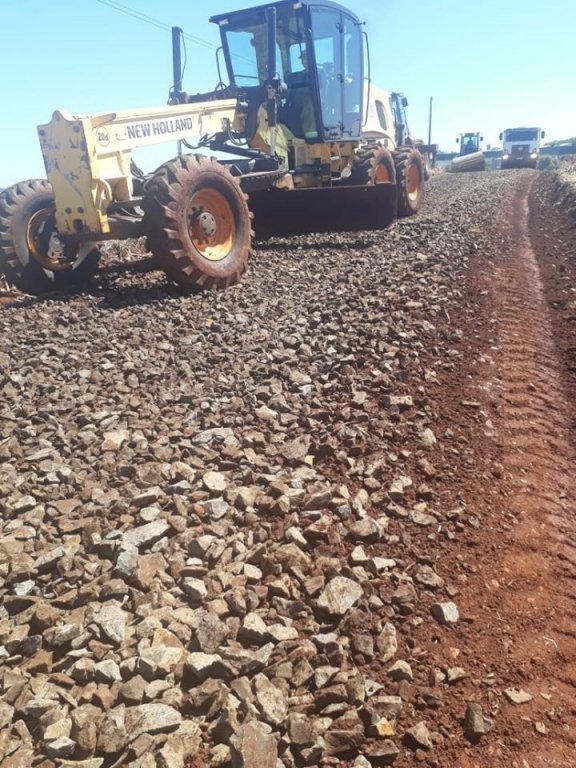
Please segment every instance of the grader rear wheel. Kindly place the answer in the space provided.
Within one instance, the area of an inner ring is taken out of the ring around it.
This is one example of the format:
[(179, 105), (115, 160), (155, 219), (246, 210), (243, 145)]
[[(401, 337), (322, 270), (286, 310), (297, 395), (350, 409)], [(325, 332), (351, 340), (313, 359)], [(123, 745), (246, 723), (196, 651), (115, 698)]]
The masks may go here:
[(144, 229), (147, 235), (147, 245), (169, 278), (182, 285), (206, 288), (224, 288), (237, 282), (245, 270), (251, 246), (251, 220), (246, 198), (236, 178), (223, 166), (214, 159), (198, 155), (185, 155), (176, 158), (160, 167), (148, 183), (143, 202), (144, 214)]
[(389, 150), (384, 147), (371, 147), (361, 150), (358, 154), (358, 160), (352, 167), (347, 183), (355, 185), (370, 185), (388, 182), (396, 183), (396, 173), (394, 161), (392, 155)]
[(403, 217), (414, 215), (419, 209), (422, 203), (424, 195), (424, 167), (422, 157), (418, 150), (410, 147), (399, 147), (394, 154), (398, 195), (398, 216)]
[(0, 193), (0, 270), (8, 281), (20, 289), (32, 294), (40, 294), (51, 290), (86, 284), (97, 268), (101, 252), (94, 242), (80, 243), (72, 239), (61, 240), (56, 230), (54, 197), (51, 186), (47, 180), (29, 180), (15, 185)]

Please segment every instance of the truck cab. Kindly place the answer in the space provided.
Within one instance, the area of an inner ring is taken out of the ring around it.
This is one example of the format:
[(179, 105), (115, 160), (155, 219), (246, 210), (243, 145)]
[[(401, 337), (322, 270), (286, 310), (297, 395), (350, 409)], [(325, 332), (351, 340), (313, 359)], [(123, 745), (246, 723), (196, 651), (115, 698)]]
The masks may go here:
[(522, 127), (518, 128), (509, 128), (500, 133), (499, 137), (502, 142), (502, 152), (501, 168), (536, 168), (537, 166), (540, 148), (540, 141), (545, 137), (545, 131), (538, 127)]

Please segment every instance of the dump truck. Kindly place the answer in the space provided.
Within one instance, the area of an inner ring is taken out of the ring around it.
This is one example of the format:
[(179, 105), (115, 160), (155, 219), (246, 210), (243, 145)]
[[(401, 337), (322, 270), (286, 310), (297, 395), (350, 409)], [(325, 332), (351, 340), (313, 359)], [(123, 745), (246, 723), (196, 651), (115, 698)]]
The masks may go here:
[(538, 163), (541, 139), (545, 138), (545, 131), (537, 127), (506, 128), (499, 136), (502, 143), (501, 169), (516, 168), (536, 168)]
[[(253, 237), (285, 236), (300, 233), (382, 229), (420, 209), (424, 191), (424, 169), (419, 151), (405, 143), (389, 148), (370, 145), (363, 136), (365, 117), (364, 80), (369, 67), (361, 23), (357, 16), (334, 1), (281, 1), (210, 17), (219, 28), (227, 79), (210, 92), (191, 94), (182, 89), (181, 30), (173, 28), (173, 84), (167, 106), (75, 116), (61, 109), (37, 129), (48, 179), (21, 181), (0, 194), (0, 268), (8, 280), (30, 294), (85, 283), (98, 267), (100, 241), (145, 237), (147, 247), (169, 278), (182, 285), (197, 288), (223, 288), (237, 282), (246, 268)], [(134, 163), (133, 149), (176, 140), (183, 150), (147, 175)]]

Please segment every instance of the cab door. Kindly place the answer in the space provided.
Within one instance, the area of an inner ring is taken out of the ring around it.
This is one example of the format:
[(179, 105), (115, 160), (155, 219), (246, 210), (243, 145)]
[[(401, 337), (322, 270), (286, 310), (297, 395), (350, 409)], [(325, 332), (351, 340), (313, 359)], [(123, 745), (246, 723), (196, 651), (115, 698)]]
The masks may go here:
[(359, 26), (352, 17), (341, 11), (330, 7), (314, 7), (310, 8), (312, 44), (314, 54), (324, 140), (352, 139), (360, 137), (362, 124), (363, 69), (362, 50), (362, 34)]

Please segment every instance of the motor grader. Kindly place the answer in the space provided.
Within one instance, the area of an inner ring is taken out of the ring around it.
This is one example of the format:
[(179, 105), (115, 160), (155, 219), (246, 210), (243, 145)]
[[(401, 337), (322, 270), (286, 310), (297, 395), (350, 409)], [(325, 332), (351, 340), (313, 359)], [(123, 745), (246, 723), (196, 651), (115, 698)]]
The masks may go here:
[[(216, 54), (219, 74), (223, 57), (229, 83), (220, 82), (213, 92), (191, 95), (182, 90), (181, 51), (178, 27), (173, 30), (174, 85), (165, 107), (76, 116), (56, 110), (50, 122), (37, 127), (48, 180), (29, 180), (14, 185), (0, 194), (0, 268), (8, 280), (31, 294), (84, 283), (98, 267), (100, 241), (145, 237), (147, 246), (169, 278), (182, 285), (207, 288), (228, 286), (238, 281), (246, 267), (253, 237), (387, 228), (397, 217), (415, 214), (423, 198), (424, 171), (420, 154), (413, 147), (400, 145), (392, 151), (382, 146), (369, 146), (361, 134), (366, 115), (363, 87), (369, 65), (361, 23), (356, 15), (330, 0), (284, 0), (210, 18), (220, 29), (221, 45)], [(150, 174), (142, 173), (132, 158), (133, 149), (169, 141), (191, 151), (168, 160)]]

